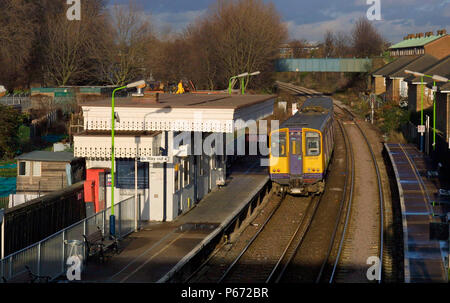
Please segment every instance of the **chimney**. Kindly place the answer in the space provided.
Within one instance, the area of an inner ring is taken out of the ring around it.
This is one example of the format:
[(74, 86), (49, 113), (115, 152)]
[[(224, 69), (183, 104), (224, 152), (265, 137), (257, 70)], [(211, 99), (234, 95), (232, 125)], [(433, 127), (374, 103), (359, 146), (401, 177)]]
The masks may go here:
[(446, 29), (441, 29), (443, 30), (438, 31), (438, 35), (446, 35), (447, 34)]
[(433, 34), (433, 32), (426, 32), (425, 36), (428, 37), (432, 36)]
[(423, 38), (424, 37), (424, 33), (419, 33), (418, 36), (419, 34), (419, 38)]

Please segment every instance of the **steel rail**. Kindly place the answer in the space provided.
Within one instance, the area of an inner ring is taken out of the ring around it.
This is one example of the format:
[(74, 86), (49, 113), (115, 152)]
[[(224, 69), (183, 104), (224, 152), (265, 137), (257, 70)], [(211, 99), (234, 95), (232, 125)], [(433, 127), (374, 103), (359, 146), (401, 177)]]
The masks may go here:
[[(353, 197), (354, 185), (355, 167), (354, 162), (354, 155), (352, 146), (344, 127), (342, 127), (345, 140), (347, 144), (349, 153), (350, 161), (352, 166), (351, 173), (351, 177), (350, 192), (347, 207), (347, 211), (345, 217), (344, 226), (339, 244), (337, 256), (335, 261), (333, 267), (329, 281), (329, 284), (333, 282), (337, 268), (342, 252), (348, 225), (349, 220), (352, 208)], [(340, 217), (337, 218), (340, 220)]]
[[(321, 281), (324, 271), (332, 252), (336, 239), (337, 232), (339, 228), (342, 217), (342, 213), (344, 209), (345, 202), (352, 199), (353, 192), (354, 186), (354, 162), (353, 153), (351, 149), (350, 142), (347, 134), (343, 126), (341, 121), (337, 120), (340, 128), (342, 132), (344, 138), (347, 158), (346, 172), (346, 176), (351, 172), (350, 195), (348, 200), (346, 198), (349, 178), (347, 176), (344, 184), (344, 188), (340, 204), (340, 208), (336, 220), (335, 225), (330, 243), (327, 253), (316, 280), (317, 284)], [(340, 238), (344, 237), (343, 233)], [(350, 170), (350, 164), (351, 166), (351, 171)]]
[(227, 269), (218, 281), (217, 283), (221, 283), (229, 274), (234, 267), (245, 253), (252, 244), (263, 230), (279, 208), (284, 200), (285, 200), (285, 196), (282, 196), (279, 202), (278, 203), (271, 212), (270, 214), (264, 222), (261, 227), (255, 234), (240, 253), (234, 260), (230, 266)]
[[(378, 280), (378, 283), (381, 283), (382, 279), (382, 264), (383, 260), (384, 240), (384, 199), (381, 180), (381, 176), (378, 165), (375, 155), (366, 135), (358, 123), (356, 122), (355, 115), (347, 109), (335, 104), (337, 107), (346, 112), (351, 116), (355, 124), (362, 135), (369, 149), (373, 161), (377, 176), (378, 187), (379, 191), (379, 195), (380, 221), (380, 228), (379, 233), (380, 243), (379, 254), (380, 264), (380, 268)], [(316, 95), (321, 93), (286, 83), (278, 82), (277, 80), (277, 84), (280, 88), (300, 93), (304, 93)], [(333, 271), (332, 276), (329, 282), (331, 283), (333, 280), (335, 271), (339, 258), (337, 258)], [(347, 217), (346, 221), (349, 219)], [(339, 256), (340, 258), (340, 251)], [(343, 242), (343, 240), (340, 241)]]
[(379, 250), (380, 268), (379, 272), (378, 283), (381, 283), (382, 279), (382, 270), (383, 270), (382, 266), (384, 245), (383, 246), (384, 238), (384, 199), (381, 180), (381, 176), (376, 158), (370, 143), (366, 135), (359, 124), (356, 122), (355, 115), (347, 109), (337, 105), (336, 106), (340, 108), (349, 114), (353, 119), (356, 125), (364, 139), (369, 149), (377, 175), (377, 180), (379, 192), (380, 224), (380, 228), (379, 232), (380, 236), (380, 246)]
[(295, 232), (291, 238), (282, 254), (266, 280), (265, 283), (271, 282), (275, 274), (282, 262), (288, 251), (291, 247), (301, 228), (303, 227), (301, 235), (288, 259), (285, 263), (281, 271), (277, 276), (275, 283), (279, 283), (285, 272), (292, 260), (295, 256), (300, 246), (303, 242), (305, 235), (308, 231), (311, 225), (311, 223), (315, 215), (321, 200), (322, 193), (318, 198), (314, 197), (309, 204), (307, 209), (300, 222)]

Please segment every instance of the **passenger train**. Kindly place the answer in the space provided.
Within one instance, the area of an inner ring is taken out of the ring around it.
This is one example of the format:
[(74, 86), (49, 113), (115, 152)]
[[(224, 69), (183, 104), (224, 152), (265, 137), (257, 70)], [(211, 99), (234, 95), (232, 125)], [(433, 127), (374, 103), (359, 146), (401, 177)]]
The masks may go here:
[(297, 113), (281, 124), (279, 129), (270, 132), (270, 176), (277, 194), (287, 194), (285, 193), (300, 195), (319, 194), (324, 191), (325, 184), (324, 180), (334, 147), (334, 131), (333, 102), (331, 98), (325, 97), (317, 97), (306, 100)]

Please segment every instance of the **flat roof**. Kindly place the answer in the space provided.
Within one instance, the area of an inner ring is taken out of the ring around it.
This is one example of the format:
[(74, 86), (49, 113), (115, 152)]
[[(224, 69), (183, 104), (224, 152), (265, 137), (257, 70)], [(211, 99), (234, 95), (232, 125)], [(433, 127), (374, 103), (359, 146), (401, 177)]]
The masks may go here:
[[(274, 99), (276, 95), (238, 95), (218, 94), (188, 94), (179, 95), (173, 94), (160, 94), (158, 103), (147, 97), (137, 98), (115, 98), (115, 107), (132, 107), (155, 108), (212, 108), (235, 109), (243, 108), (269, 100)], [(94, 101), (90, 101), (82, 104), (82, 106), (97, 107), (111, 107), (111, 98)]]
[(37, 161), (50, 162), (71, 162), (74, 158), (75, 160), (74, 154), (71, 152), (60, 152), (40, 151), (34, 151), (29, 153), (23, 154), (15, 158), (15, 159), (20, 160)]
[(426, 37), (407, 39), (402, 41), (390, 47), (389, 49), (399, 49), (403, 48), (420, 47), (446, 36), (447, 35), (431, 35), (433, 36)]

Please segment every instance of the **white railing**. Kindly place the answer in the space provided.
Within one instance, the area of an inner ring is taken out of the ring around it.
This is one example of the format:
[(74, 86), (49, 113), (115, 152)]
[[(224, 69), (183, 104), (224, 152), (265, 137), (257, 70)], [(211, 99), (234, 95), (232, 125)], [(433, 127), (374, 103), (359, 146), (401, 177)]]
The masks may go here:
[[(6, 257), (0, 261), (0, 284), (4, 277), (7, 281), (13, 279), (17, 276), (23, 274), (26, 270), (25, 266), (28, 266), (33, 273), (40, 276), (49, 276), (53, 280), (65, 274), (67, 269), (66, 261), (69, 256), (67, 241), (76, 240), (84, 241), (83, 236), (93, 233), (97, 228), (101, 229), (105, 237), (109, 237), (109, 218), (112, 210), (108, 208), (88, 218), (82, 220), (54, 234), (39, 242), (25, 248)], [(135, 231), (135, 198), (134, 196), (115, 205), (116, 214), (116, 236), (119, 240)]]

